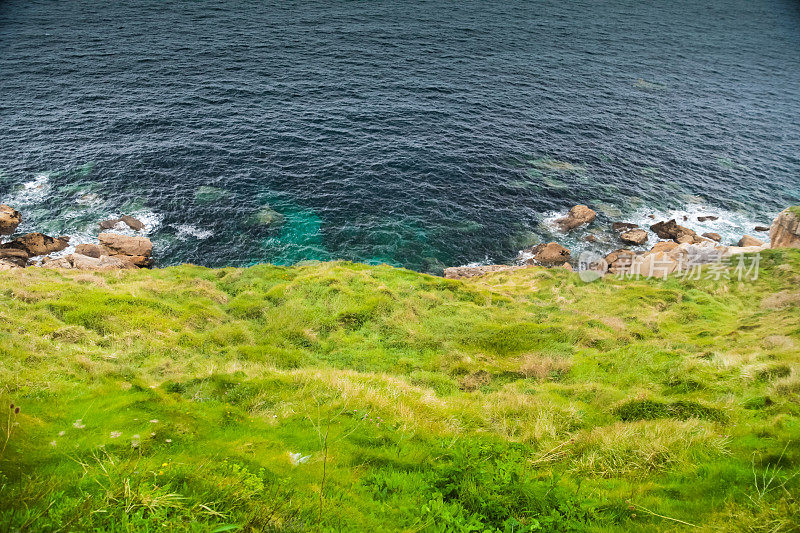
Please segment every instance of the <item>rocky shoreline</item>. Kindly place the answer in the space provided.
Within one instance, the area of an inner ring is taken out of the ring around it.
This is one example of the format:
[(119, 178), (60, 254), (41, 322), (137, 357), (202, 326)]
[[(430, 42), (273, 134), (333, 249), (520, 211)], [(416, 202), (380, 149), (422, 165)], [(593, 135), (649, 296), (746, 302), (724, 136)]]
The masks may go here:
[[(150, 268), (155, 264), (152, 256), (153, 244), (146, 236), (132, 236), (106, 231), (98, 234), (98, 244), (78, 244), (72, 254), (58, 255), (68, 248), (70, 238), (65, 236), (54, 237), (39, 233), (30, 233), (18, 236), (7, 242), (0, 244), (0, 271), (30, 267), (99, 271), (142, 268)], [(0, 205), (0, 235), (14, 235), (15, 231), (22, 221), (22, 214), (8, 205)], [(99, 222), (99, 230), (112, 230), (125, 225), (138, 233), (146, 227), (142, 222), (130, 216), (126, 215), (118, 219)]]
[[(674, 272), (684, 271), (695, 265), (719, 262), (738, 254), (754, 253), (770, 248), (792, 247), (800, 248), (800, 207), (790, 207), (781, 212), (769, 227), (756, 225), (754, 231), (769, 232), (769, 242), (744, 234), (735, 245), (724, 245), (718, 233), (698, 233), (673, 219), (653, 223), (647, 229), (629, 222), (612, 222), (611, 231), (618, 236), (620, 247), (604, 253), (584, 253), (575, 258), (569, 249), (557, 242), (542, 243), (521, 251), (514, 264), (448, 267), (444, 269), (444, 278), (464, 279), (502, 271), (512, 271), (533, 266), (558, 267), (570, 270), (591, 271), (598, 276), (609, 274), (632, 274), (648, 277), (663, 277)], [(128, 215), (115, 219), (99, 221), (98, 244), (78, 244), (71, 253), (63, 253), (70, 245), (68, 236), (53, 237), (40, 233), (14, 234), (23, 218), (21, 213), (9, 205), (0, 205), (0, 236), (13, 236), (9, 242), (0, 242), (0, 271), (29, 267), (97, 271), (144, 268), (153, 268), (153, 243), (145, 236), (134, 236), (113, 232), (128, 228), (138, 233), (146, 228), (142, 222)], [(585, 205), (576, 205), (564, 216), (553, 222), (563, 234), (584, 230), (596, 221), (596, 212)], [(648, 251), (635, 251), (624, 246), (644, 246), (654, 237), (656, 241)], [(596, 242), (591, 232), (583, 236), (585, 242)], [(698, 222), (715, 219), (710, 215), (697, 217)]]
[[(592, 271), (597, 277), (609, 274), (631, 274), (646, 277), (664, 277), (674, 272), (684, 271), (697, 265), (721, 262), (734, 255), (757, 252), (770, 248), (792, 247), (800, 249), (800, 208), (792, 207), (780, 212), (770, 227), (762, 226), (753, 227), (756, 232), (769, 232), (769, 243), (750, 235), (743, 235), (735, 245), (722, 245), (720, 235), (716, 233), (705, 233), (701, 235), (673, 219), (654, 223), (647, 229), (628, 222), (614, 222), (611, 229), (618, 237), (621, 247), (605, 253), (584, 253), (579, 257), (574, 257), (569, 249), (557, 242), (542, 243), (521, 251), (514, 265), (488, 265), (452, 267), (444, 269), (444, 276), (453, 280), (480, 276), (493, 272), (514, 270), (534, 266), (561, 267), (571, 270)], [(596, 213), (586, 205), (575, 205), (565, 216), (553, 222), (564, 233), (573, 232), (591, 225), (596, 219)], [(653, 236), (657, 240), (649, 250), (638, 252), (622, 246), (629, 245), (641, 246), (650, 241)], [(713, 216), (699, 216), (697, 221), (714, 220)], [(588, 233), (583, 239), (588, 242), (595, 242), (592, 234)], [(684, 217), (683, 223), (688, 222), (688, 217)]]

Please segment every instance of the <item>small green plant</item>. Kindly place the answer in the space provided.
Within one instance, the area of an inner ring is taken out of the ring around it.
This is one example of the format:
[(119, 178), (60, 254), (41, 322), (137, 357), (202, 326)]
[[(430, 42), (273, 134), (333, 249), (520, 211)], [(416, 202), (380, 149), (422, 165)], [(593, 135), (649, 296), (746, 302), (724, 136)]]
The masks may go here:
[(15, 430), (19, 425), (16, 419), (20, 412), (20, 407), (15, 405), (12, 403), (9, 408), (3, 435), (5, 436), (2, 448), (0, 451), (0, 460), (3, 458), (8, 444)]

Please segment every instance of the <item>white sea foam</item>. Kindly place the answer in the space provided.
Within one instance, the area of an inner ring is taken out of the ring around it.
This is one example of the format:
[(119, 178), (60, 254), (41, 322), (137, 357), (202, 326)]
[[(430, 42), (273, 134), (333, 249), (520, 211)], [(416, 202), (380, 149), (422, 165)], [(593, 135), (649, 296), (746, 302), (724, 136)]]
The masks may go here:
[(22, 206), (29, 206), (33, 204), (40, 203), (48, 197), (51, 191), (51, 185), (47, 174), (39, 174), (34, 179), (23, 184), (22, 187), (17, 189), (7, 196), (0, 199), (4, 203), (18, 208)]
[(201, 240), (210, 238), (214, 233), (210, 230), (204, 230), (192, 225), (185, 224), (183, 225), (173, 225), (171, 226), (177, 230), (177, 238), (181, 240), (186, 240), (189, 238), (193, 238)]

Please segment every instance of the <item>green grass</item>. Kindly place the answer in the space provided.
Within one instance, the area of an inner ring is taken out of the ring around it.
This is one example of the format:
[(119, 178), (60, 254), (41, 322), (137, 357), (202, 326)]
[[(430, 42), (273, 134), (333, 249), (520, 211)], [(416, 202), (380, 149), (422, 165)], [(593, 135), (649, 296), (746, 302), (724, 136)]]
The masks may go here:
[(98, 274), (27, 269), (0, 273), (0, 398), (8, 411), (0, 419), (0, 530), (58, 531), (637, 531), (697, 529), (712, 531), (798, 531), (800, 474), (800, 250), (778, 250), (762, 254), (759, 280), (604, 280), (588, 284), (563, 269), (532, 268), (455, 282), (391, 267), (334, 262), (292, 267), (262, 266), (213, 270), (192, 266)]

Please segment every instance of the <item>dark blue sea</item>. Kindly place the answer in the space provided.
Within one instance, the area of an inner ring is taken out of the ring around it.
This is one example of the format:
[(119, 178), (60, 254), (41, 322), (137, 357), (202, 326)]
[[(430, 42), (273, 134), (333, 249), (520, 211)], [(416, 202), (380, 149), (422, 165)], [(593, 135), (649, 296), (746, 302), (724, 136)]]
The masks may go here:
[[(128, 213), (145, 221), (160, 266), (188, 262), (212, 266), (339, 259), (392, 264), (435, 273), (448, 265), (511, 261), (524, 246), (555, 237), (578, 249), (589, 231), (613, 247), (605, 228), (611, 221), (650, 222), (648, 215), (689, 217), (688, 225), (702, 231), (720, 231), (729, 241), (769, 221), (784, 206), (800, 203), (800, 2), (795, 0), (549, 1), (186, 1), (0, 1), (0, 201), (21, 210), (26, 219), (20, 230), (72, 235), (74, 243), (95, 239), (99, 220)], [(595, 226), (566, 237), (554, 235), (550, 220), (576, 203), (588, 204), (600, 213)], [(697, 214), (716, 214), (721, 219), (703, 225), (694, 221)]]

